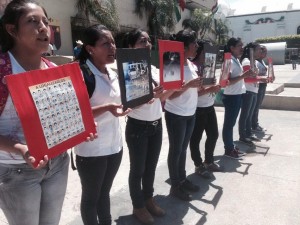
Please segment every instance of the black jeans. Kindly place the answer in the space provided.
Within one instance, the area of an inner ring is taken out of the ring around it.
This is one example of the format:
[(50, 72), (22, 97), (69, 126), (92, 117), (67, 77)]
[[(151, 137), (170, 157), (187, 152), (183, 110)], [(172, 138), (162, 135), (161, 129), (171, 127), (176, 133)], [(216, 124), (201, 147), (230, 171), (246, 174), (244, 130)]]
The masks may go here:
[(123, 151), (119, 151), (121, 152), (114, 154), (105, 156), (91, 157), (86, 157), (76, 156), (76, 162), (79, 175), (81, 182), (82, 187), (81, 206), (81, 214), (84, 225), (110, 225), (112, 221), (111, 222), (110, 203), (110, 198), (109, 193), (112, 186), (113, 181), (118, 170), (121, 162)]
[(153, 187), (155, 175), (155, 172), (161, 149), (162, 141), (162, 126), (161, 119), (151, 122), (144, 121), (138, 120), (128, 117), (125, 133), (126, 141), (128, 146), (130, 159), (129, 187), (132, 203), (134, 208), (141, 208), (145, 206), (145, 200), (153, 197), (154, 187)]
[(182, 116), (171, 113), (166, 110), (165, 115), (166, 124), (168, 132), (169, 140), (168, 166), (171, 183), (171, 187), (175, 187), (179, 186), (182, 181), (186, 179), (186, 172), (185, 168), (186, 162), (186, 153), (189, 142), (194, 128), (195, 120), (195, 114), (191, 116)]
[(213, 105), (209, 107), (204, 107), (202, 108), (198, 107), (196, 111), (196, 117), (194, 129), (190, 141), (190, 145), (191, 157), (196, 167), (199, 167), (203, 162), (200, 151), (200, 142), (202, 138), (203, 131), (205, 131), (207, 138), (205, 142), (205, 162), (210, 164), (214, 162), (214, 151), (218, 137), (219, 133), (218, 132), (218, 127), (216, 113)]
[(263, 101), (265, 94), (267, 86), (267, 84), (265, 83), (260, 83), (259, 85), (259, 89), (257, 95), (257, 99), (253, 114), (252, 119), (252, 129), (254, 129), (259, 126), (259, 120), (258, 118), (259, 114), (259, 110)]

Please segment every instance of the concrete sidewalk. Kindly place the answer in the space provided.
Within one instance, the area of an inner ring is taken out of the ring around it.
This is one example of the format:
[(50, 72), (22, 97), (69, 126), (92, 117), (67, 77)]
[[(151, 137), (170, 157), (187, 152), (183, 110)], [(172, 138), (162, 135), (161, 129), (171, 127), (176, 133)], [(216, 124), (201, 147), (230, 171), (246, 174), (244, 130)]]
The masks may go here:
[[(300, 122), (300, 112), (266, 110), (262, 110), (260, 114), (260, 123), (268, 129), (265, 135), (261, 135), (262, 141), (257, 143), (255, 150), (244, 145), (237, 143), (240, 148), (249, 153), (240, 161), (230, 159), (223, 156), (224, 150), (221, 136), (218, 140), (215, 153), (215, 159), (225, 168), (224, 172), (214, 173), (213, 179), (207, 180), (193, 174), (194, 168), (188, 151), (186, 170), (189, 178), (201, 187), (201, 191), (193, 195), (193, 202), (184, 202), (168, 196), (170, 186), (167, 182), (168, 176), (167, 162), (168, 144), (166, 129), (164, 131), (163, 147), (157, 169), (155, 184), (156, 201), (167, 210), (167, 215), (163, 218), (156, 218), (156, 225), (199, 225), (203, 224), (214, 225), (300, 225), (300, 216), (299, 212), (300, 204), (300, 178), (299, 174), (300, 168), (300, 152), (299, 148), (300, 142), (299, 132)], [(128, 150), (124, 141), (124, 154), (121, 166), (114, 183), (111, 193), (113, 224), (122, 225), (136, 225), (140, 224), (131, 216), (132, 208), (127, 183), (129, 168)], [(76, 171), (70, 171), (68, 189), (62, 213), (61, 225), (82, 225), (79, 208), (81, 190), (78, 176)], [(220, 134), (222, 127), (224, 112), (222, 107), (216, 107)], [(239, 139), (237, 130), (235, 130), (235, 140)], [(126, 123), (122, 118), (123, 128)], [(201, 142), (202, 155), (204, 148)]]

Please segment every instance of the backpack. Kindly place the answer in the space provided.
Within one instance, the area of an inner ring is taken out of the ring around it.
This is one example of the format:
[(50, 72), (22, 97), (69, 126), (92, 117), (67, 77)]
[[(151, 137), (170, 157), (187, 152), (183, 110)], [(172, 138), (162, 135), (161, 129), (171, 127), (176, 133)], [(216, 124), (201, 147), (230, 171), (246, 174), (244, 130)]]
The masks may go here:
[(80, 64), (80, 67), (83, 74), (84, 79), (87, 89), (89, 96), (89, 98), (91, 98), (94, 92), (96, 83), (95, 76), (91, 71), (87, 65), (88, 64), (82, 63), (84, 64)]
[[(5, 80), (5, 76), (8, 75), (12, 74), (12, 67), (11, 62), (9, 56), (10, 55), (6, 52), (7, 53), (0, 53), (0, 117), (5, 107), (9, 94), (9, 93)], [(51, 62), (48, 60), (44, 58), (42, 58), (42, 59), (46, 65), (50, 68), (55, 67), (55, 65)]]

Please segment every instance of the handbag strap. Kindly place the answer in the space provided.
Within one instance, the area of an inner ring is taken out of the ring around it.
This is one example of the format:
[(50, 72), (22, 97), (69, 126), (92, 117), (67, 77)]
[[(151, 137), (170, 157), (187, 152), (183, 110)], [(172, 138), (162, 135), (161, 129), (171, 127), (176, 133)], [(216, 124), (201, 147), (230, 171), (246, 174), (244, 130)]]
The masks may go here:
[(5, 78), (6, 75), (12, 74), (12, 68), (10, 59), (8, 54), (7, 52), (5, 53), (0, 53), (0, 117), (3, 111), (9, 95), (9, 92), (4, 78)]

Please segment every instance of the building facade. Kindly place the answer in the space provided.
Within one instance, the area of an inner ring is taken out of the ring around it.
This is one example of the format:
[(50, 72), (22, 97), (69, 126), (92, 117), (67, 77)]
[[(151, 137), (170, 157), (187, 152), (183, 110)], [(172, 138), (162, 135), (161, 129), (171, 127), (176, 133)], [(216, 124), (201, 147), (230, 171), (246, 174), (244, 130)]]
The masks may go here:
[(234, 37), (241, 37), (244, 43), (248, 43), (254, 41), (258, 38), (271, 37), (285, 35), (291, 35), (300, 34), (300, 10), (285, 10), (287, 11), (282, 11), (261, 13), (241, 15), (231, 16), (227, 16), (228, 23), (229, 27), (232, 31), (230, 35)]
[[(76, 41), (72, 32), (72, 19), (79, 13), (75, 5), (77, 1), (75, 0), (37, 0), (47, 11), (52, 31), (51, 39), (51, 43), (55, 45), (55, 54), (60, 55), (73, 55), (73, 48)], [(147, 24), (146, 17), (140, 18), (134, 13), (135, 5), (135, 0), (115, 0), (116, 5), (119, 19), (120, 28), (136, 28), (138, 27), (147, 30)], [(175, 31), (182, 29), (181, 25), (183, 20), (189, 18), (191, 14), (190, 10), (197, 8), (205, 8), (211, 10), (215, 10), (218, 4), (218, 0), (181, 0), (180, 2), (185, 5), (185, 9), (181, 12), (181, 19), (176, 26)], [(0, 18), (2, 15), (2, 13), (5, 7), (11, 0), (0, 0)]]

